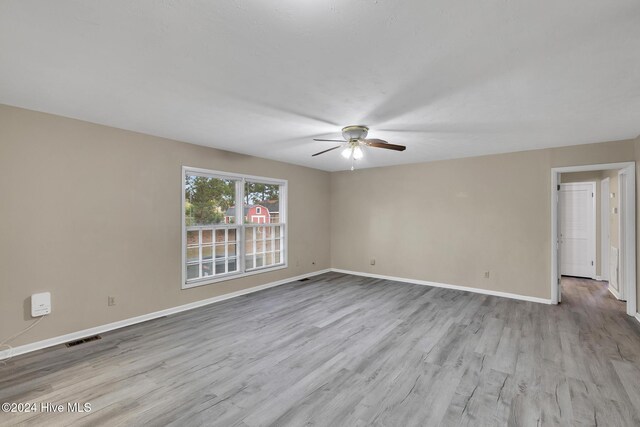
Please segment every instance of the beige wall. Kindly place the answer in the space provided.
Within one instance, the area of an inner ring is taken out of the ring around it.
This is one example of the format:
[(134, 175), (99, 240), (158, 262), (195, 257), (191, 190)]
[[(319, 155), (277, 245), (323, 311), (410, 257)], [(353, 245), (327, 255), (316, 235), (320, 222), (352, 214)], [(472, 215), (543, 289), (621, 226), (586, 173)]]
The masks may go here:
[[(0, 223), (0, 338), (8, 337), (30, 324), (28, 300), (33, 292), (52, 291), (54, 312), (35, 328), (11, 344), (21, 345), (329, 267), (433, 281), (544, 298), (550, 298), (550, 167), (640, 160), (640, 139), (346, 172), (329, 173), (0, 105)], [(282, 270), (182, 291), (180, 287), (181, 259), (180, 193), (182, 165), (289, 179), (289, 268)], [(116, 296), (117, 306), (107, 307), (107, 295)]]
[[(35, 328), (10, 344), (18, 345), (61, 335), (329, 267), (329, 173), (64, 118), (5, 106), (0, 106), (0, 247), (0, 340), (7, 337), (31, 324), (28, 303), (32, 292), (52, 291), (53, 313)], [(285, 179), (289, 179), (289, 268), (181, 291), (181, 165)], [(116, 306), (107, 307), (107, 295), (116, 296)]]
[[(620, 216), (619, 209), (619, 198), (620, 196), (618, 190), (618, 170), (610, 170), (608, 171), (603, 171), (603, 178), (609, 178), (609, 183), (610, 193), (614, 193), (614, 197), (612, 198), (608, 195), (602, 195), (609, 200), (610, 232), (610, 245), (619, 249), (619, 220)], [(617, 213), (613, 213), (614, 207), (617, 211)]]
[[(331, 179), (332, 225), (331, 248), (332, 267), (336, 268), (465, 286), (550, 299), (550, 188), (552, 167), (633, 161), (640, 152), (640, 142), (618, 141), (613, 142), (408, 165), (333, 173)], [(370, 258), (376, 258), (376, 265), (370, 266)], [(484, 279), (484, 271), (490, 271), (490, 278)]]
[(604, 171), (584, 171), (586, 172), (563, 173), (562, 172), (560, 182), (563, 183), (595, 182), (595, 191), (596, 205), (595, 203), (596, 229), (595, 231), (596, 235), (596, 258), (595, 262), (596, 266), (596, 275), (600, 275), (602, 270), (601, 243), (601, 216), (601, 198), (602, 198), (600, 185)]
[[(618, 188), (618, 170), (611, 170), (607, 171), (603, 171), (603, 178), (609, 178), (609, 192), (613, 194), (613, 198), (608, 195), (603, 195), (603, 197), (607, 197), (609, 209), (609, 235), (610, 239), (609, 243), (610, 247), (614, 247), (620, 250), (619, 237), (619, 222), (620, 217), (619, 206), (619, 200), (620, 196)], [(619, 292), (619, 288), (620, 284), (618, 279), (617, 286), (609, 285)], [(610, 263), (610, 258), (605, 261)], [(612, 271), (609, 272), (611, 278)], [(618, 260), (618, 265), (620, 264), (620, 260)], [(613, 212), (614, 208), (617, 212)]]

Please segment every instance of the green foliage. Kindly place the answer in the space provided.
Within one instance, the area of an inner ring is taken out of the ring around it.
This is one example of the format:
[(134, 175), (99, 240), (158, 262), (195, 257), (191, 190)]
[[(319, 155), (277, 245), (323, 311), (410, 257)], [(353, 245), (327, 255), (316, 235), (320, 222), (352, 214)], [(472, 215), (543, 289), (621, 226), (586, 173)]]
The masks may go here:
[(230, 180), (187, 175), (185, 181), (185, 207), (186, 225), (203, 225), (220, 223), (224, 221), (225, 211), (234, 204), (235, 190), (235, 182)]
[(279, 199), (279, 185), (266, 184), (251, 182), (245, 182), (245, 204), (259, 204), (260, 202)]
[[(185, 181), (185, 208), (186, 226), (192, 226), (223, 223), (226, 211), (235, 204), (235, 181), (222, 179), (187, 175)], [(245, 182), (245, 203), (249, 205), (258, 204), (262, 202), (278, 200), (280, 187), (276, 185), (251, 182)]]

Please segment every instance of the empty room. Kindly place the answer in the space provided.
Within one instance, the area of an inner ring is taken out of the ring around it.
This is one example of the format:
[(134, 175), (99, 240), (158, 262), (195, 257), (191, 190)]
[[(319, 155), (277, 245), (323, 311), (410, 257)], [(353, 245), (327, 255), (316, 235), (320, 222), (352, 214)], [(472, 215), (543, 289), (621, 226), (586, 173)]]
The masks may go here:
[(587, 1), (304, 0), (258, 1), (114, 0), (1, 0), (0, 17), (0, 426), (449, 426), (640, 426), (640, 296), (637, 290), (637, 163), (640, 159), (640, 4), (637, 0)]

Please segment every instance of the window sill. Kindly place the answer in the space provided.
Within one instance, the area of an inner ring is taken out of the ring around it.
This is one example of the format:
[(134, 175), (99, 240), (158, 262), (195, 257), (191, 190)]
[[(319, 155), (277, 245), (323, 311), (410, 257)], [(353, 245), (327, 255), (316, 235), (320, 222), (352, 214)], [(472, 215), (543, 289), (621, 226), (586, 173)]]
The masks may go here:
[(257, 274), (280, 270), (288, 267), (288, 265), (285, 261), (285, 263), (267, 267), (262, 267), (255, 269), (242, 273), (233, 273), (225, 275), (221, 277), (216, 277), (197, 280), (191, 282), (183, 283), (182, 288), (184, 290), (216, 283), (228, 281), (243, 278), (248, 276), (252, 276)]

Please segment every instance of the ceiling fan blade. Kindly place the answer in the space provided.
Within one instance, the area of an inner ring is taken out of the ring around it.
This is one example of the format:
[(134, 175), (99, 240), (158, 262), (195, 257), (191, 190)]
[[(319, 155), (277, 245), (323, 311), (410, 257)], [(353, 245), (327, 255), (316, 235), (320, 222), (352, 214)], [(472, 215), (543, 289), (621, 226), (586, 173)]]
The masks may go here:
[(343, 143), (347, 141), (341, 140), (325, 139), (314, 139), (316, 138), (312, 139), (315, 141), (319, 141), (334, 142), (339, 142)]
[(324, 153), (337, 149), (343, 146), (341, 145), (335, 147), (313, 154), (312, 157), (317, 156)]
[(391, 144), (385, 141), (378, 139), (367, 139), (363, 141), (366, 145), (372, 147), (389, 149), (397, 151), (403, 151), (407, 148), (406, 147), (402, 145)]

